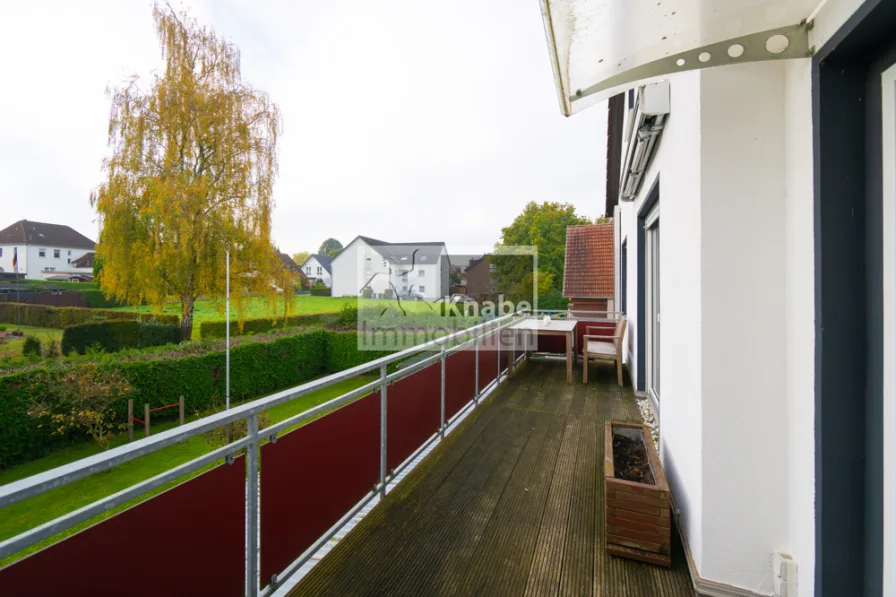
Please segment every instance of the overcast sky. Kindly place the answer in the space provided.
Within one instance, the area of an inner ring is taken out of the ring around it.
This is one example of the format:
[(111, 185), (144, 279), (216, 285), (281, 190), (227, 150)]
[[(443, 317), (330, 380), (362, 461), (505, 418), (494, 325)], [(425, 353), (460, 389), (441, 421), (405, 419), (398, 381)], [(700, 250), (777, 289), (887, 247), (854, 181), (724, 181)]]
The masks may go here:
[[(396, 242), (444, 240), (454, 252), (492, 246), (528, 200), (574, 203), (580, 215), (594, 219), (603, 211), (606, 109), (600, 104), (568, 120), (560, 115), (537, 0), (485, 0), (475, 3), (398, 0), (377, 3), (370, 0), (190, 0), (183, 3), (198, 17), (241, 48), (243, 79), (268, 93), (281, 108), (284, 128), (279, 148), (280, 175), (275, 187), (274, 240), (283, 251), (315, 250), (330, 235), (346, 243), (359, 234)], [(103, 179), (101, 160), (105, 156), (109, 103), (104, 91), (132, 73), (148, 76), (161, 62), (151, 18), (151, 0), (30, 1), (0, 0), (0, 229), (20, 219), (67, 224), (95, 239), (98, 226), (87, 196)]]

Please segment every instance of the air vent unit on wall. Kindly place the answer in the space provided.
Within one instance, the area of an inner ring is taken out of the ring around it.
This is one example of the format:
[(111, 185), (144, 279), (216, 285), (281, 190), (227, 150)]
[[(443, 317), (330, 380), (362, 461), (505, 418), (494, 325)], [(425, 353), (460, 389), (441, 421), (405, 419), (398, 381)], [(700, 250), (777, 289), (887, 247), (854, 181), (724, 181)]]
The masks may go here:
[(636, 197), (670, 111), (669, 83), (664, 81), (643, 86), (639, 90), (636, 105), (634, 109), (634, 129), (629, 141), (622, 173), (620, 201), (633, 201)]

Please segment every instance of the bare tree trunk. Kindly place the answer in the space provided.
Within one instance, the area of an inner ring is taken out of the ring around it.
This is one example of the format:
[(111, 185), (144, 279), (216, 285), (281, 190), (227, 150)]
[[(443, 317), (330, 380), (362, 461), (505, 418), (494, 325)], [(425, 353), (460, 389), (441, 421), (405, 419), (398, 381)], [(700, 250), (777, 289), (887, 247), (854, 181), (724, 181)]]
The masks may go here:
[(194, 296), (182, 296), (182, 309), (181, 328), (182, 338), (185, 340), (190, 340), (191, 338), (193, 326), (194, 306)]

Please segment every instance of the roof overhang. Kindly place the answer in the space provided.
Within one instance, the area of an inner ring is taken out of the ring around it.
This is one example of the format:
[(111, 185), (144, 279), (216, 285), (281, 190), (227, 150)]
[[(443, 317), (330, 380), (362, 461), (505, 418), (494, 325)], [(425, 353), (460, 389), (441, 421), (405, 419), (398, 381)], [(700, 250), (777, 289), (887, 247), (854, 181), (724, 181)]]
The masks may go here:
[[(822, 0), (540, 0), (546, 35), (562, 112), (567, 117), (633, 86), (665, 78), (678, 72), (739, 63), (796, 58), (811, 56), (810, 33), (815, 13), (826, 3)], [(829, 0), (830, 4), (851, 4), (855, 0)]]

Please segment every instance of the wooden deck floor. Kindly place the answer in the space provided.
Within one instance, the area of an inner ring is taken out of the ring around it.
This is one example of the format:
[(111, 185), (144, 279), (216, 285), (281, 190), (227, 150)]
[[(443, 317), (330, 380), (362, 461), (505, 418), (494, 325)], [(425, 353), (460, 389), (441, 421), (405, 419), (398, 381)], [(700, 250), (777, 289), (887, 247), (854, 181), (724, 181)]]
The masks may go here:
[(693, 594), (683, 550), (677, 537), (673, 537), (673, 566), (670, 570), (608, 556), (604, 550), (602, 506), (603, 421), (640, 419), (630, 387), (618, 388), (612, 366), (592, 365), (595, 378), (588, 386), (582, 385), (579, 368), (575, 385), (565, 385), (565, 365), (557, 362), (535, 361), (526, 364), (439, 446), (293, 589), (291, 595), (400, 595), (417, 596), (440, 595), (548, 595), (630, 597), (675, 597)]

